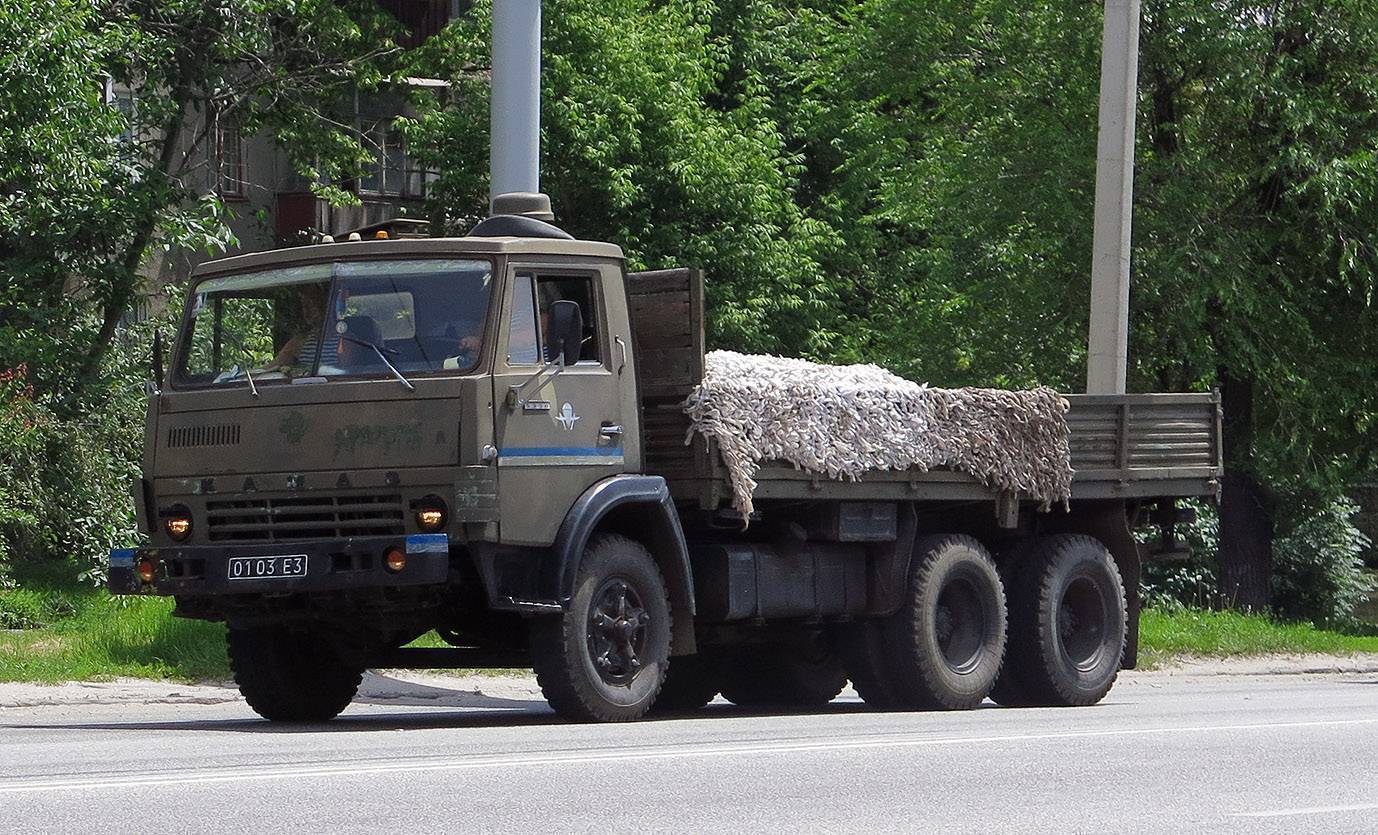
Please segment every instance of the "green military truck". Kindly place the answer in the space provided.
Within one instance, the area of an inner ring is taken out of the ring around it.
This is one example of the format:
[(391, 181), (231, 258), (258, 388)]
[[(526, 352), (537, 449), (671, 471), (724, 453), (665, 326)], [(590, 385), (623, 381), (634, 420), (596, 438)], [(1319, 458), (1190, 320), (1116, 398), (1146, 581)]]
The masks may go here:
[[(742, 705), (813, 705), (834, 699), (849, 678), (868, 704), (892, 709), (969, 709), (988, 697), (1007, 705), (1085, 705), (1100, 700), (1136, 655), (1139, 565), (1154, 549), (1131, 535), (1136, 526), (1158, 525), (1162, 548), (1172, 549), (1178, 498), (1215, 496), (1221, 475), (1219, 398), (1208, 393), (1068, 397), (1074, 479), (1069, 509), (1041, 512), (1027, 496), (992, 489), (959, 472), (877, 472), (846, 483), (768, 462), (758, 474), (750, 525), (731, 509), (727, 475), (711, 443), (698, 434), (689, 445), (683, 404), (704, 371), (702, 277), (691, 269), (628, 274), (618, 246), (578, 240), (531, 216), (499, 215), (480, 223), (468, 237), (328, 243), (221, 259), (196, 269), (166, 374), (157, 353), (137, 505), (148, 545), (111, 554), (109, 586), (114, 593), (174, 596), (176, 616), (225, 622), (235, 679), (252, 709), (270, 720), (328, 720), (349, 705), (366, 668), (531, 667), (557, 713), (582, 721), (632, 720), (654, 709), (700, 708), (719, 693)], [(408, 646), (432, 630), (450, 646)]]

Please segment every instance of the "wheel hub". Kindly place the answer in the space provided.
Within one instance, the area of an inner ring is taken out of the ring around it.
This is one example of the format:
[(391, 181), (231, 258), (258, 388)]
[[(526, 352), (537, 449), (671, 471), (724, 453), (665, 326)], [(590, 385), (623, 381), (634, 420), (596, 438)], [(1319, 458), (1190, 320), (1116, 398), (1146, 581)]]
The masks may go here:
[(1105, 650), (1105, 638), (1109, 628), (1109, 616), (1097, 585), (1086, 577), (1079, 577), (1069, 583), (1061, 599), (1057, 614), (1057, 633), (1067, 660), (1078, 670), (1089, 671), (1098, 665)]
[(607, 683), (617, 685), (629, 685), (643, 665), (641, 659), (645, 652), (649, 615), (643, 607), (639, 593), (626, 581), (619, 578), (611, 578), (602, 584), (594, 596), (588, 621), (587, 638), (589, 652), (599, 676)]
[(934, 612), (933, 631), (943, 662), (955, 673), (966, 674), (978, 668), (984, 656), (983, 642), (987, 624), (980, 594), (971, 578), (960, 575), (949, 580), (940, 593)]

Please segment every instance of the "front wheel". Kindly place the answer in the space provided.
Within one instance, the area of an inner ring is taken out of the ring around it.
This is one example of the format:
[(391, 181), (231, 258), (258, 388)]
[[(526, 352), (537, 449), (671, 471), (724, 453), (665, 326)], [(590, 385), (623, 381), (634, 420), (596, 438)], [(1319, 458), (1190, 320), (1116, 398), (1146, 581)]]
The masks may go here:
[(572, 721), (591, 722), (628, 721), (643, 717), (656, 699), (668, 667), (671, 635), (671, 613), (663, 578), (649, 552), (641, 544), (622, 536), (606, 534), (592, 540), (584, 553), (571, 603), (562, 615), (537, 622), (532, 628), (532, 658), (539, 685), (549, 704), (561, 716)]
[(360, 684), (363, 667), (343, 660), (333, 646), (309, 630), (296, 630), (278, 626), (261, 626), (250, 628), (231, 628), (228, 633), (227, 648), (233, 675), (240, 691), (252, 709), (266, 719), (283, 722), (325, 721), (336, 716), (350, 703)]

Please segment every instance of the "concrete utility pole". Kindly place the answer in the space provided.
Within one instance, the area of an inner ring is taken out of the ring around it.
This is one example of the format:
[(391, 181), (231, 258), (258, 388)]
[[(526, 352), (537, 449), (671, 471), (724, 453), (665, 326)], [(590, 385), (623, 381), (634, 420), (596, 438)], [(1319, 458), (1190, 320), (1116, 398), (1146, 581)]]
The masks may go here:
[(540, 191), (539, 173), (541, 16), (541, 0), (494, 0), (492, 15), (492, 58), (490, 136), (490, 197), (513, 192), (535, 193)]
[(1105, 0), (1100, 96), (1099, 125), (1087, 379), (1087, 393), (1124, 393), (1126, 389), (1133, 180), (1140, 0)]

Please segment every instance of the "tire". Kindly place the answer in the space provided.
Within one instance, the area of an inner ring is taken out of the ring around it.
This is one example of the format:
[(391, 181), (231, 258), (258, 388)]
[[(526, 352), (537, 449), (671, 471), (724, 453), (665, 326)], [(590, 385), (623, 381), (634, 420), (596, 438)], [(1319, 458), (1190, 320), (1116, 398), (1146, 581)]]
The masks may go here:
[(981, 703), (993, 689), (1004, 655), (1006, 635), (1006, 610), (1004, 593), (994, 562), (983, 546), (971, 537), (958, 535), (929, 536), (917, 541), (911, 562), (907, 595), (900, 609), (884, 625), (884, 642), (891, 673), (891, 684), (900, 707), (912, 709), (972, 709)]
[(722, 671), (721, 659), (702, 650), (697, 654), (670, 658), (669, 668), (660, 691), (652, 710), (658, 713), (683, 712), (702, 709), (718, 694)]
[(724, 676), (721, 693), (729, 701), (742, 707), (818, 707), (830, 703), (845, 687), (847, 675), (842, 663), (823, 641), (817, 640), (809, 644), (747, 648), (738, 651)]
[(1053, 706), (1084, 706), (1099, 703), (1114, 685), (1120, 666), (1128, 632), (1124, 587), (1111, 555), (1101, 542), (1087, 535), (1065, 534), (1042, 538), (1023, 556), (1011, 609), (1011, 656), (1013, 680), (1022, 688), (1026, 704)]
[(318, 722), (333, 718), (346, 708), (358, 690), (363, 668), (342, 661), (334, 648), (308, 631), (291, 630), (285, 627), (255, 627), (248, 629), (231, 628), (228, 633), (227, 646), (231, 668), (240, 692), (253, 710), (265, 719), (280, 722)]
[(884, 638), (880, 623), (872, 620), (838, 626), (833, 635), (833, 643), (854, 688), (867, 705), (879, 709), (892, 709), (900, 706), (900, 700), (891, 682), (888, 662), (885, 657)]
[(663, 579), (650, 553), (641, 544), (623, 536), (606, 534), (595, 537), (584, 551), (571, 604), (562, 615), (535, 622), (531, 630), (532, 658), (539, 685), (549, 704), (562, 718), (582, 722), (632, 721), (643, 717), (655, 702), (668, 668), (671, 634), (671, 612)]

